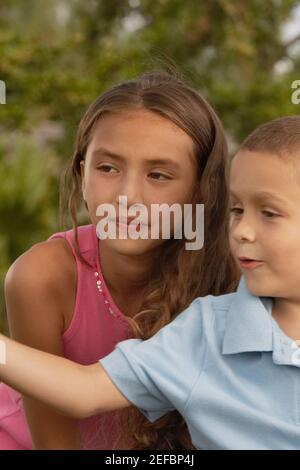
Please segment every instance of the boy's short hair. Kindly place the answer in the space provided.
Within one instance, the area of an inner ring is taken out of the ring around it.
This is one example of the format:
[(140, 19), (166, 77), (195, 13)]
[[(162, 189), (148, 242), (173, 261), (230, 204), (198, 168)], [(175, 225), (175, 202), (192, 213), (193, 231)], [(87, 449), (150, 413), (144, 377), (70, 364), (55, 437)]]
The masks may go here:
[(290, 155), (297, 151), (300, 151), (300, 116), (288, 116), (275, 119), (260, 125), (253, 132), (252, 131), (242, 143), (239, 150), (246, 150), (260, 152), (274, 153), (280, 155)]

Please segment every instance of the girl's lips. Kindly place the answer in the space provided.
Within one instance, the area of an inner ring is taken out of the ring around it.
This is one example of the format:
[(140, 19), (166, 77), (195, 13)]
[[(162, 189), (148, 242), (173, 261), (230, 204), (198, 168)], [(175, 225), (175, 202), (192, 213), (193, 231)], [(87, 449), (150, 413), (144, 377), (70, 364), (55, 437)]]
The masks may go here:
[(115, 221), (116, 225), (118, 231), (119, 230), (123, 233), (130, 233), (128, 234), (135, 233), (133, 234), (139, 233), (143, 233), (143, 231), (147, 230), (148, 232), (148, 226), (144, 224), (140, 223), (132, 223), (130, 222), (126, 224), (127, 223), (121, 223), (123, 222), (117, 220)]
[(116, 217), (116, 219), (110, 219), (120, 225), (130, 225), (131, 223), (132, 227), (134, 225), (148, 225), (148, 223), (141, 219), (142, 220), (135, 220), (138, 218), (134, 217), (129, 217), (125, 218), (121, 217)]
[[(115, 221), (117, 225), (126, 227), (127, 225), (127, 227), (131, 226), (132, 227), (145, 226), (146, 224), (139, 222), (135, 223), (137, 222), (132, 223), (132, 221), (127, 221), (127, 223), (124, 223), (126, 222), (119, 220), (117, 220)], [(133, 218), (132, 220), (134, 220)]]
[(133, 218), (129, 218), (125, 219), (119, 218), (111, 219), (113, 218), (108, 219), (109, 222), (114, 223), (117, 225), (123, 226), (125, 227), (130, 225), (132, 226), (130, 227), (142, 225), (141, 226), (147, 225), (149, 224), (145, 224), (143, 221), (139, 222), (140, 221), (132, 222), (135, 220), (134, 216)]
[(241, 268), (250, 270), (260, 266), (263, 264), (263, 261), (257, 260), (253, 260), (245, 258), (239, 258), (238, 257)]
[(128, 225), (135, 219), (133, 218), (116, 218), (115, 221), (117, 224), (124, 225)]

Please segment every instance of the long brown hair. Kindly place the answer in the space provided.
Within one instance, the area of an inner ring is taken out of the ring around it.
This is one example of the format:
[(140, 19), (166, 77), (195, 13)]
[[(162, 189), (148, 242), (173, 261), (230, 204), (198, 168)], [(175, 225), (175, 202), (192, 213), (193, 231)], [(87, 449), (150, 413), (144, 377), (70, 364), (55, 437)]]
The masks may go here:
[[(133, 336), (144, 339), (151, 337), (161, 328), (170, 322), (198, 296), (219, 295), (233, 291), (237, 285), (239, 273), (229, 251), (228, 234), (228, 157), (226, 140), (222, 124), (213, 109), (196, 91), (175, 74), (163, 71), (151, 71), (133, 80), (126, 81), (111, 88), (96, 99), (88, 108), (80, 123), (76, 139), (74, 155), (67, 173), (71, 174), (72, 185), (68, 205), (77, 241), (77, 209), (81, 194), (80, 161), (84, 159), (95, 126), (100, 118), (106, 113), (115, 113), (129, 109), (145, 109), (158, 114), (171, 121), (188, 134), (194, 142), (194, 150), (198, 165), (198, 180), (191, 203), (204, 203), (204, 247), (200, 250), (190, 251), (185, 249), (185, 239), (178, 240), (172, 239), (165, 242), (159, 261), (159, 265), (153, 266), (147, 293), (138, 313), (128, 320), (131, 326)], [(185, 422), (177, 411), (169, 413), (151, 424), (135, 407), (117, 412), (120, 420), (120, 438), (116, 446), (122, 447), (122, 441), (129, 442), (132, 449), (189, 449), (193, 448)]]

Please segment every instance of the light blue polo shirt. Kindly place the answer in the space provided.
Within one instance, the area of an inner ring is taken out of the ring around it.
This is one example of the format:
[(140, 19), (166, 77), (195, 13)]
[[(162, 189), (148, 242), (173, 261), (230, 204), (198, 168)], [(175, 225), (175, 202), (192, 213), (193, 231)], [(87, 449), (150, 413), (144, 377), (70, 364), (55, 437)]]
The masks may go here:
[(284, 334), (272, 316), (272, 297), (255, 297), (250, 293), (242, 275), (237, 292), (220, 296), (208, 296), (195, 299), (190, 306), (149, 340), (130, 339), (119, 343), (113, 352), (99, 361), (120, 391), (131, 402), (152, 422), (172, 410), (177, 409), (186, 421), (194, 446), (199, 449), (300, 449), (300, 351), (294, 341)]

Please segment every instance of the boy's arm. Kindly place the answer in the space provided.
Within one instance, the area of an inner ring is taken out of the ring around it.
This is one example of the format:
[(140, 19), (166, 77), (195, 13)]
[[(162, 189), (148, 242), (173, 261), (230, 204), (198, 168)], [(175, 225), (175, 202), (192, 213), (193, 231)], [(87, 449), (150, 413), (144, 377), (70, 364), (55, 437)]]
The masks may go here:
[[(21, 344), (0, 334), (0, 350), (2, 351), (0, 365), (0, 379), (23, 394), (54, 407), (62, 413), (75, 418), (83, 418), (103, 412), (127, 407), (131, 404), (120, 392), (107, 375), (100, 363), (87, 366), (82, 366), (67, 359), (43, 352)], [(3, 360), (3, 350), (5, 362)]]
[(124, 408), (134, 404), (150, 421), (154, 421), (168, 412), (175, 409), (183, 414), (193, 389), (201, 374), (205, 363), (206, 351), (206, 342), (203, 330), (200, 300), (196, 300), (172, 322), (164, 327), (148, 340), (132, 339), (120, 342), (112, 353), (90, 366), (83, 366), (62, 358), (24, 346), (0, 335), (0, 341), (3, 340), (7, 348), (7, 365), (0, 365), (0, 378), (20, 391), (46, 403), (73, 417), (81, 418), (102, 412)]

